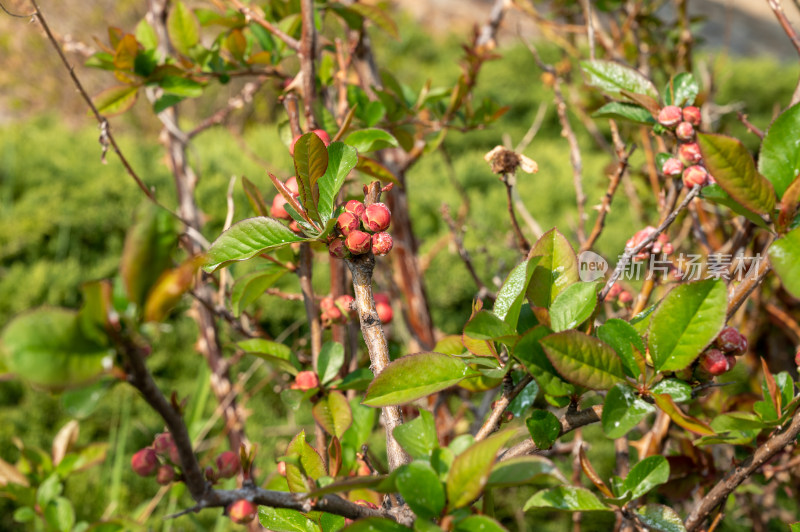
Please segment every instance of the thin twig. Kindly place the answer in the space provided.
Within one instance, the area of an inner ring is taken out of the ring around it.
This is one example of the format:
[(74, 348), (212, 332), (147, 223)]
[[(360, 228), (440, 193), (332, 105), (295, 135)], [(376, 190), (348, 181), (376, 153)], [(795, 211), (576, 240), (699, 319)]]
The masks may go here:
[[(794, 29), (785, 14), (780, 0), (766, 0), (776, 17), (779, 23), (797, 51), (800, 55), (800, 37)], [(800, 101), (800, 79), (794, 91), (789, 106), (794, 105)]]
[(510, 403), (518, 396), (533, 379), (531, 375), (525, 375), (511, 390), (504, 390), (502, 396), (496, 401), (492, 410), (489, 416), (475, 435), (475, 440), (479, 441), (484, 439), (493, 433), (499, 426), (502, 420), (502, 417)]
[(637, 254), (648, 245), (655, 241), (658, 236), (673, 222), (678, 215), (693, 199), (699, 195), (702, 187), (696, 186), (689, 191), (684, 199), (678, 207), (645, 239), (638, 245), (630, 249), (626, 250), (618, 262), (612, 275), (598, 295), (598, 300), (603, 301), (611, 288), (623, 272), (624, 269), (631, 260), (631, 258)]
[[(560, 419), (561, 428), (559, 433), (559, 437), (585, 425), (599, 422), (602, 415), (602, 405), (596, 405), (583, 410), (573, 412), (569, 411)], [(500, 460), (507, 460), (516, 457), (534, 453), (539, 450), (533, 441), (530, 438), (510, 448), (502, 455)]]
[(518, 223), (515, 212), (513, 194), (513, 183), (515, 178), (514, 174), (504, 173), (502, 179), (503, 182), (506, 188), (507, 196), (507, 206), (513, 230), (517, 240), (518, 247), (522, 255), (527, 255), (530, 249), (530, 245), (523, 233)]
[(317, 34), (314, 17), (314, 0), (300, 0), (302, 24), (302, 34), (299, 52), (301, 67), (304, 113), (306, 120), (306, 129), (310, 131), (318, 128), (313, 107), (317, 97), (316, 88), (316, 75), (315, 60), (317, 40)]
[(479, 289), (479, 294), (483, 294), (489, 299), (493, 301), (496, 299), (496, 295), (485, 285), (476, 272), (469, 253), (464, 246), (463, 237), (461, 231), (456, 227), (456, 223), (451, 216), (447, 205), (443, 203), (441, 210), (443, 219), (448, 226), (454, 243), (462, 260), (471, 276)]
[(741, 111), (737, 111), (737, 117), (742, 124), (747, 128), (747, 130), (759, 137), (760, 139), (764, 139), (764, 132), (751, 123), (748, 119), (748, 116)]
[(230, 0), (232, 5), (248, 19), (253, 21), (277, 37), (287, 45), (291, 49), (296, 52), (300, 52), (300, 42), (293, 38), (265, 19), (257, 12), (239, 0)]

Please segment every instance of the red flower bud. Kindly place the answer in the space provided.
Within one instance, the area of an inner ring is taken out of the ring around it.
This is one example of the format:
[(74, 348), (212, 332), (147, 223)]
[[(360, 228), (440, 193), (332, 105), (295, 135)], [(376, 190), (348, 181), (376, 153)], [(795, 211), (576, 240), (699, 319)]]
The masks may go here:
[(293, 156), (296, 143), (302, 135), (296, 135), (291, 142), (289, 150), (291, 155)]
[(232, 478), (237, 474), (241, 466), (239, 455), (232, 451), (225, 451), (216, 457), (216, 463), (220, 478)]
[(391, 213), (384, 203), (375, 203), (366, 207), (365, 211), (361, 218), (365, 228), (372, 232), (378, 232), (383, 231), (389, 227), (391, 220)]
[(390, 299), (388, 295), (384, 293), (374, 293), (373, 298), (376, 304), (379, 303), (383, 303), (387, 305), (391, 304), (390, 303)]
[(157, 455), (154, 449), (148, 447), (138, 451), (131, 457), (131, 467), (135, 473), (143, 477), (150, 476), (155, 472), (158, 465)]
[(217, 481), (217, 476), (215, 471), (212, 466), (207, 466), (204, 471), (204, 475), (206, 479), (207, 480), (213, 483)]
[(682, 179), (685, 187), (692, 188), (697, 185), (702, 186), (708, 185), (709, 180), (709, 175), (706, 169), (699, 165), (694, 165), (689, 167), (683, 172)]
[(718, 347), (728, 354), (739, 355), (743, 354), (747, 351), (748, 343), (746, 338), (738, 332), (738, 330), (733, 327), (727, 327), (717, 336), (715, 343)]
[(296, 176), (292, 176), (285, 182), (285, 186), (295, 197), (299, 197), (299, 188)]
[(321, 139), (326, 147), (330, 144), (331, 140), (329, 134), (324, 130), (320, 129), (316, 129), (312, 131)]
[(623, 291), (619, 293), (618, 300), (620, 303), (625, 304), (630, 303), (633, 299), (632, 295), (627, 291), (623, 290)]
[(800, 351), (799, 349), (795, 356), (795, 363), (799, 368), (800, 366)]
[(613, 299), (617, 297), (623, 290), (622, 286), (618, 283), (614, 283), (609, 290), (607, 294), (606, 299), (612, 300)]
[(278, 474), (282, 476), (286, 476), (286, 463), (282, 461), (279, 461), (277, 465), (277, 470)]
[(349, 254), (349, 252), (345, 245), (344, 240), (338, 238), (328, 243), (329, 254), (333, 257), (337, 258), (342, 259), (346, 258)]
[(727, 372), (730, 368), (728, 360), (725, 355), (720, 349), (712, 348), (704, 352), (701, 356), (699, 366), (704, 371), (713, 376), (721, 375)]
[(315, 388), (319, 386), (319, 380), (317, 375), (312, 371), (300, 371), (295, 378), (295, 382), (289, 387), (292, 389), (306, 391)]
[(376, 302), (376, 310), (378, 314), (380, 320), (383, 324), (387, 324), (391, 323), (393, 316), (393, 312), (392, 308), (388, 303), (380, 302)]
[(352, 231), (360, 229), (360, 221), (358, 217), (352, 213), (344, 211), (337, 219), (337, 226), (341, 233), (346, 236)]
[(229, 506), (227, 510), (230, 517), (235, 523), (242, 524), (250, 523), (256, 516), (257, 508), (251, 501), (240, 499)]
[(728, 363), (728, 371), (732, 370), (736, 365), (737, 361), (737, 359), (735, 355), (730, 354), (726, 354), (726, 359)]
[(170, 460), (173, 464), (180, 465), (180, 459), (176, 445), (172, 436), (168, 431), (157, 435), (154, 440), (153, 447), (157, 454)]
[(288, 226), (290, 230), (294, 232), (299, 234), (301, 233), (301, 229), (297, 221), (296, 220), (292, 220)]
[(321, 318), (323, 322), (327, 325), (333, 322), (344, 321), (342, 313), (337, 307), (332, 307), (322, 313)]
[(390, 234), (386, 232), (380, 232), (372, 235), (372, 246), (373, 252), (377, 255), (382, 256), (387, 254), (392, 249), (393, 245), (393, 240)]
[(694, 126), (699, 126), (701, 123), (701, 113), (699, 108), (694, 106), (686, 106), (682, 111), (682, 116), (684, 121), (688, 122)]
[(672, 245), (669, 241), (668, 235), (662, 232), (653, 243), (651, 249), (652, 253), (657, 254), (670, 254), (674, 249)]
[(366, 209), (363, 203), (359, 201), (355, 200), (349, 200), (344, 207), (345, 211), (353, 214), (360, 219)]
[(279, 193), (274, 197), (272, 205), (270, 210), (270, 214), (273, 218), (284, 219), (291, 219), (291, 217), (286, 210), (284, 206), (287, 202), (283, 196)]
[(687, 166), (699, 163), (702, 159), (702, 155), (698, 143), (687, 143), (680, 146), (678, 154), (681, 161)]
[(670, 127), (674, 126), (680, 122), (682, 118), (682, 112), (680, 108), (676, 106), (671, 105), (665, 107), (661, 109), (658, 115), (658, 122), (662, 125), (666, 127)]
[(662, 173), (667, 176), (676, 177), (680, 175), (683, 171), (684, 167), (682, 162), (678, 158), (672, 157), (667, 159), (662, 166)]
[(336, 305), (342, 313), (351, 316), (355, 316), (355, 301), (353, 297), (349, 295), (342, 295), (337, 298), (335, 302)]
[(369, 234), (359, 230), (353, 230), (347, 236), (345, 242), (346, 247), (354, 254), (361, 254), (368, 253), (371, 248), (371, 237)]
[(333, 298), (329, 296), (323, 298), (320, 302), (320, 308), (323, 312), (328, 310), (334, 307), (335, 305)]
[(175, 472), (172, 466), (168, 465), (161, 465), (158, 469), (156, 476), (156, 480), (158, 484), (163, 485), (167, 485), (171, 483), (175, 478)]
[(676, 128), (676, 136), (678, 139), (686, 141), (694, 139), (694, 128), (691, 123), (684, 121), (680, 122)]

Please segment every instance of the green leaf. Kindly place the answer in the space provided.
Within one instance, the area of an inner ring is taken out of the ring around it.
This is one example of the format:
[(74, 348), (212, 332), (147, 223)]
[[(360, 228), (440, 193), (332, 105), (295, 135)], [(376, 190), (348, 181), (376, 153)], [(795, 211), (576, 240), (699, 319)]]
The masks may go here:
[(630, 471), (623, 484), (624, 490), (632, 493), (632, 499), (635, 499), (645, 494), (655, 487), (668, 481), (669, 480), (670, 468), (668, 461), (664, 456), (657, 455), (648, 457), (638, 462)]
[(411, 528), (406, 527), (390, 519), (374, 517), (364, 519), (360, 519), (354, 522), (343, 530), (347, 532), (413, 532)]
[(795, 297), (800, 298), (800, 227), (794, 229), (782, 237), (773, 242), (768, 251), (769, 257), (773, 268), (781, 280), (786, 290)]
[(345, 376), (337, 385), (336, 387), (341, 390), (352, 390), (361, 391), (366, 390), (368, 386), (372, 381), (374, 376), (368, 368), (359, 368)]
[(468, 337), (479, 340), (500, 341), (512, 341), (517, 337), (516, 328), (493, 313), (485, 310), (479, 310), (470, 320), (464, 328), (464, 334)]
[[(353, 418), (353, 422), (351, 426), (346, 432), (341, 441), (343, 448), (349, 448), (355, 450), (360, 450), (361, 446), (369, 439), (372, 434), (378, 412), (375, 409), (366, 407), (360, 404), (360, 399), (356, 397), (350, 401), (350, 406)], [(352, 457), (353, 462), (355, 458), (354, 453)], [(350, 460), (349, 464), (353, 464)]]
[(610, 508), (600, 502), (592, 492), (584, 488), (568, 486), (560, 486), (542, 491), (540, 491), (531, 497), (524, 506), (523, 511), (527, 511), (536, 508), (549, 508), (571, 512), (578, 511), (610, 511)]
[(37, 515), (33, 508), (29, 506), (24, 506), (16, 509), (13, 514), (13, 518), (15, 522), (21, 523), (25, 523), (33, 521), (37, 516)]
[(544, 481), (554, 481), (565, 482), (564, 477), (552, 461), (542, 456), (522, 456), (496, 463), (489, 477), (487, 487), (495, 488), (531, 484)]
[(541, 343), (550, 361), (559, 373), (569, 381), (584, 387), (592, 389), (609, 389), (619, 382), (623, 382), (625, 378), (621, 360), (610, 346), (595, 338), (574, 330), (570, 330), (550, 335), (542, 339)]
[(418, 417), (411, 421), (395, 427), (393, 435), (396, 440), (407, 453), (414, 459), (426, 459), (430, 457), (433, 450), (438, 447), (438, 438), (434, 420), (432, 414), (426, 410), (420, 409)]
[(444, 488), (436, 473), (428, 462), (417, 460), (398, 469), (395, 481), (398, 490), (414, 513), (419, 517), (424, 519), (438, 517), (445, 505), (445, 493)]
[(363, 404), (368, 406), (379, 407), (404, 404), (447, 388), (456, 384), (471, 374), (466, 364), (456, 358), (446, 355), (430, 352), (423, 352), (404, 356), (390, 363), (373, 381), (367, 390)]
[(651, 81), (637, 71), (633, 69), (614, 62), (602, 60), (580, 62), (583, 71), (587, 74), (589, 84), (603, 91), (610, 96), (618, 99), (623, 97), (623, 91), (647, 96), (658, 101), (659, 96), (657, 90)]
[(337, 391), (330, 391), (326, 396), (316, 402), (312, 409), (313, 416), (326, 432), (341, 439), (346, 431), (352, 423), (352, 414), (347, 400), (344, 395)]
[(345, 143), (355, 148), (361, 154), (390, 147), (398, 147), (399, 145), (396, 139), (388, 132), (384, 130), (376, 128), (367, 128), (350, 133), (345, 140)]
[(601, 420), (601, 425), (606, 436), (613, 439), (621, 438), (633, 428), (647, 415), (655, 411), (655, 407), (645, 401), (638, 396), (633, 388), (626, 384), (622, 383), (616, 385), (608, 391), (603, 409)]
[(259, 506), (258, 509), (258, 516), (260, 524), (269, 530), (277, 532), (318, 532), (319, 528), (313, 521), (297, 510)]
[(639, 519), (648, 529), (659, 532), (686, 532), (686, 529), (680, 516), (671, 508), (667, 506), (659, 504), (648, 504), (636, 509)]
[(298, 372), (296, 359), (289, 347), (283, 344), (259, 338), (244, 340), (237, 343), (237, 347), (248, 353), (256, 356), (279, 367), (295, 376)]
[(551, 412), (546, 410), (534, 410), (526, 421), (527, 427), (533, 441), (539, 449), (549, 449), (558, 438), (561, 432), (562, 428), (561, 424), (557, 417)]
[(157, 34), (154, 28), (144, 17), (136, 26), (134, 35), (135, 35), (137, 41), (146, 49), (155, 49), (158, 45), (158, 39)]
[(556, 297), (550, 308), (551, 328), (556, 332), (576, 328), (591, 316), (597, 304), (597, 296), (598, 282), (579, 282), (569, 286)]
[(240, 221), (221, 234), (212, 244), (207, 253), (207, 261), (204, 269), (209, 273), (231, 262), (246, 260), (262, 253), (296, 242), (307, 241), (304, 237), (298, 236), (279, 221), (271, 218), (257, 217)]
[(321, 221), (318, 210), (319, 195), (318, 180), (325, 175), (328, 165), (328, 152), (322, 140), (312, 131), (301, 136), (294, 144), (294, 163), (299, 191), (299, 198), (309, 217), (313, 220), (319, 222)]
[(744, 216), (756, 225), (764, 229), (771, 231), (769, 225), (764, 221), (762, 217), (749, 210), (734, 200), (717, 184), (713, 184), (703, 187), (700, 197), (707, 200), (727, 207), (737, 214)]
[(533, 306), (549, 308), (559, 294), (570, 285), (576, 283), (579, 279), (577, 258), (573, 249), (565, 237), (557, 229), (553, 229), (541, 236), (529, 253), (528, 258), (541, 257), (535, 269), (527, 291), (527, 296)]
[(358, 156), (355, 149), (341, 142), (333, 142), (328, 147), (328, 165), (324, 175), (318, 180), (319, 192), (318, 210), (323, 221), (333, 217), (336, 198), (348, 174), (356, 165), (358, 161)]
[(574, 386), (564, 381), (552, 365), (540, 343), (541, 339), (553, 332), (545, 326), (538, 326), (522, 336), (514, 346), (513, 351), (514, 357), (518, 359), (535, 379), (544, 393), (551, 396), (570, 396), (574, 391)]
[(710, 425), (714, 431), (720, 433), (737, 431), (760, 430), (769, 426), (769, 424), (764, 422), (755, 414), (744, 412), (732, 412), (730, 413), (722, 414), (715, 416)]
[(326, 476), (327, 472), (322, 459), (313, 447), (306, 442), (305, 435), (305, 431), (301, 431), (287, 446), (286, 457), (297, 457), (299, 460), (294, 464), (287, 460), (286, 467), (286, 477), (291, 492), (307, 492), (310, 486), (306, 481), (306, 477), (313, 480)]
[(147, 322), (158, 322), (164, 320), (180, 301), (183, 295), (190, 289), (194, 282), (198, 270), (205, 257), (201, 255), (196, 255), (188, 258), (177, 267), (166, 270), (151, 288), (147, 296), (142, 314), (142, 319)]
[(92, 414), (101, 403), (102, 398), (106, 395), (113, 383), (113, 382), (107, 379), (101, 379), (98, 382), (72, 390), (68, 390), (62, 393), (60, 397), (60, 405), (69, 416), (79, 419), (83, 419)]
[[(533, 380), (509, 403), (507, 410), (512, 413), (515, 417), (523, 417), (529, 408), (534, 404), (539, 392), (539, 387), (537, 382)], [(513, 373), (515, 385), (518, 383), (524, 372), (514, 371)]]
[(344, 362), (344, 348), (342, 344), (335, 342), (326, 342), (321, 349), (318, 362), (318, 371), (321, 384), (326, 384), (333, 380), (338, 374)]
[(175, 4), (167, 19), (167, 30), (170, 40), (175, 48), (183, 55), (188, 55), (190, 48), (199, 43), (199, 23), (194, 14), (183, 2), (179, 0)]
[(274, 263), (270, 263), (260, 270), (247, 273), (246, 275), (236, 279), (231, 290), (231, 309), (234, 316), (239, 317), (246, 307), (247, 307), (262, 295), (270, 287), (285, 274), (288, 270)]
[(523, 261), (511, 271), (502, 286), (498, 292), (492, 312), (499, 318), (504, 321), (516, 330), (517, 324), (527, 288), (531, 280), (534, 269), (539, 260), (539, 256), (532, 259)]
[(670, 291), (660, 304), (652, 317), (648, 339), (649, 347), (654, 366), (657, 371), (676, 371), (688, 367), (697, 357), (716, 337), (723, 327), (726, 319), (728, 295), (725, 283), (722, 279), (710, 279), (679, 286)]
[(697, 137), (705, 166), (723, 190), (744, 207), (759, 214), (770, 214), (775, 206), (775, 192), (771, 183), (757, 172), (754, 161), (746, 147), (737, 139), (723, 135), (698, 133)]
[(457, 456), (450, 469), (447, 480), (447, 497), (450, 510), (468, 505), (479, 496), (487, 482), (496, 456), (499, 451), (514, 432), (510, 430), (498, 433), (484, 440), (475, 443)]
[(609, 102), (590, 115), (594, 118), (600, 118), (621, 119), (630, 121), (638, 124), (651, 125), (655, 123), (654, 118), (648, 110), (638, 104), (623, 102)]
[(358, 156), (358, 163), (355, 168), (360, 172), (385, 182), (389, 182), (401, 187), (402, 185), (396, 176), (386, 167), (375, 160), (360, 154)]
[(651, 393), (660, 394), (667, 394), (671, 396), (676, 403), (688, 402), (692, 397), (692, 389), (690, 385), (685, 382), (678, 379), (664, 379), (656, 384), (651, 390)]
[(71, 310), (52, 308), (40, 308), (18, 316), (8, 322), (0, 335), (0, 353), (7, 369), (37, 387), (53, 390), (62, 390), (86, 384), (108, 371), (113, 363), (112, 352), (107, 348), (86, 337), (81, 328), (77, 313)]
[(135, 103), (137, 99), (139, 87), (135, 85), (119, 85), (105, 90), (98, 94), (92, 100), (99, 113), (108, 116), (113, 116), (121, 114), (130, 109)]
[(646, 350), (644, 343), (635, 328), (629, 323), (616, 317), (608, 320), (596, 330), (598, 338), (612, 347), (616, 352), (620, 358), (627, 375), (635, 379), (639, 378), (644, 369), (645, 363), (643, 354)]
[(58, 497), (47, 505), (44, 511), (44, 517), (50, 527), (60, 532), (68, 532), (72, 530), (75, 523), (75, 514), (73, 506), (69, 499), (62, 497)]
[(457, 522), (453, 530), (455, 532), (507, 532), (507, 529), (490, 517), (486, 515), (472, 515), (462, 520)]
[(165, 76), (158, 81), (158, 85), (162, 88), (165, 93), (170, 94), (184, 98), (196, 98), (203, 94), (204, 85), (191, 79), (178, 76)]
[(758, 169), (765, 178), (771, 182), (779, 199), (781, 198), (789, 186), (800, 173), (800, 147), (796, 143), (796, 139), (800, 138), (800, 104), (796, 104), (783, 112), (770, 126), (762, 142), (758, 162)]
[(699, 85), (691, 73), (684, 72), (676, 75), (671, 79), (664, 91), (664, 97), (666, 105), (673, 105), (682, 107), (693, 104), (699, 92)]
[(706, 436), (713, 436), (715, 433), (712, 428), (702, 421), (685, 414), (675, 403), (670, 395), (664, 394), (651, 394), (657, 406), (672, 419), (675, 423), (684, 428), (695, 433)]

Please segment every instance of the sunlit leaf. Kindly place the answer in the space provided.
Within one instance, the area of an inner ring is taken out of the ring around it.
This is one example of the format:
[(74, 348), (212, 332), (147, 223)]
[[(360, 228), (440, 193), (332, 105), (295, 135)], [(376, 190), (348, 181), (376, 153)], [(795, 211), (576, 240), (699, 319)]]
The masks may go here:
[(768, 254), (773, 268), (781, 280), (786, 290), (794, 296), (800, 298), (800, 227), (797, 227), (772, 243), (768, 250)]
[(601, 425), (605, 434), (610, 438), (621, 438), (641, 421), (647, 415), (655, 411), (655, 407), (638, 397), (634, 389), (623, 383), (616, 385), (608, 391), (601, 419)]
[(635, 70), (615, 62), (603, 60), (580, 61), (583, 71), (587, 74), (589, 84), (600, 89), (610, 96), (622, 99), (624, 90), (634, 94), (641, 94), (657, 100), (659, 96), (657, 90), (650, 80)]
[(579, 511), (585, 512), (590, 511), (610, 511), (611, 509), (598, 500), (596, 496), (590, 491), (584, 488), (569, 486), (560, 486), (540, 491), (530, 498), (524, 506), (523, 510), (527, 511), (531, 509), (542, 508), (548, 508), (570, 512)]
[(207, 261), (204, 267), (206, 271), (211, 272), (230, 262), (246, 260), (264, 252), (296, 242), (301, 242), (307, 239), (294, 233), (279, 221), (271, 218), (257, 217), (240, 221), (221, 234), (212, 244), (206, 255)]
[(552, 303), (558, 295), (571, 284), (578, 282), (578, 262), (574, 251), (564, 236), (556, 228), (543, 234), (531, 250), (527, 258), (541, 257), (535, 269), (526, 294), (532, 305), (549, 308)]
[(340, 439), (352, 423), (352, 415), (349, 404), (344, 396), (339, 391), (330, 391), (326, 395), (315, 403), (312, 409), (313, 416), (326, 432)]
[(448, 508), (453, 509), (459, 508), (471, 503), (482, 491), (488, 480), (494, 462), (498, 452), (512, 435), (514, 431), (505, 431), (496, 434), (486, 439), (473, 444), (457, 456), (450, 469), (447, 480), (447, 488)]
[(611, 347), (596, 338), (587, 335), (578, 331), (572, 330), (550, 335), (542, 339), (541, 343), (550, 361), (561, 376), (573, 383), (592, 389), (609, 389), (619, 382), (624, 382), (625, 376), (620, 359)]
[(170, 40), (175, 48), (184, 55), (188, 55), (190, 49), (199, 42), (199, 23), (194, 14), (182, 1), (178, 0), (175, 3), (167, 19), (167, 30)]
[(795, 142), (800, 136), (800, 104), (796, 104), (781, 113), (770, 126), (763, 139), (758, 159), (758, 168), (762, 175), (772, 183), (777, 196), (780, 200), (789, 186), (800, 174), (800, 146)]

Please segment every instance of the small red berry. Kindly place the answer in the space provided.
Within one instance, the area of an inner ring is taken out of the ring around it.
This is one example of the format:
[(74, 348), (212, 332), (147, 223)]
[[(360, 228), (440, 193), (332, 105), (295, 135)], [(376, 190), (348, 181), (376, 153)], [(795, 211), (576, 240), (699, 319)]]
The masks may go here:
[(392, 322), (393, 316), (393, 312), (392, 308), (388, 303), (380, 302), (376, 302), (376, 310), (380, 320), (384, 324), (388, 324)]
[(733, 327), (726, 327), (718, 336), (715, 343), (721, 349), (727, 353), (737, 355), (743, 354), (747, 351), (748, 343), (746, 338), (738, 332), (738, 330)]
[(344, 240), (337, 238), (328, 244), (329, 253), (332, 257), (340, 259), (345, 259), (349, 254), (349, 252), (345, 245)]
[(241, 466), (239, 455), (232, 451), (225, 451), (216, 457), (216, 463), (220, 478), (232, 478), (237, 474)]
[(349, 200), (344, 207), (345, 211), (353, 214), (360, 219), (364, 212), (366, 208), (363, 203), (357, 200)]
[(680, 108), (676, 106), (671, 105), (665, 107), (661, 109), (658, 115), (658, 122), (662, 125), (666, 127), (671, 127), (676, 125), (682, 118), (682, 112)]
[(270, 213), (273, 218), (284, 219), (291, 219), (291, 217), (286, 210), (284, 206), (287, 202), (283, 196), (279, 193), (274, 197), (272, 207), (271, 205)]
[(687, 168), (683, 173), (682, 178), (684, 185), (689, 188), (693, 188), (695, 186), (706, 186), (709, 182), (709, 175), (706, 169), (699, 165), (694, 165)]
[(391, 213), (384, 203), (375, 203), (366, 207), (365, 211), (361, 218), (365, 228), (372, 232), (378, 232), (383, 231), (389, 227), (391, 220)]
[(153, 443), (153, 447), (157, 454), (170, 460), (173, 464), (180, 465), (180, 459), (176, 445), (172, 436), (168, 431), (164, 433), (161, 433), (156, 436)]
[(251, 522), (256, 517), (257, 507), (251, 502), (244, 499), (240, 499), (230, 505), (227, 510), (230, 517), (235, 523), (244, 524)]
[(168, 465), (161, 465), (158, 469), (156, 476), (156, 480), (158, 484), (163, 485), (167, 485), (171, 483), (175, 478), (175, 472), (172, 466)]
[(611, 300), (617, 297), (623, 290), (622, 286), (618, 283), (614, 283), (609, 290), (606, 297), (607, 299)]
[(682, 111), (682, 116), (684, 121), (688, 122), (694, 126), (699, 126), (701, 123), (701, 113), (699, 108), (694, 106), (686, 106)]
[(621, 304), (626, 304), (630, 303), (633, 299), (632, 295), (628, 291), (624, 290), (623, 291), (619, 293), (618, 300)]
[(390, 303), (390, 299), (388, 295), (384, 293), (374, 293), (373, 298), (376, 303), (383, 303), (387, 305), (391, 304)]
[(278, 474), (282, 476), (286, 476), (286, 463), (282, 461), (279, 461), (277, 465), (277, 470)]
[(354, 213), (346, 212), (341, 213), (337, 219), (337, 226), (340, 231), (342, 235), (347, 236), (351, 232), (360, 228), (360, 220)]
[(681, 161), (687, 166), (699, 163), (702, 159), (702, 155), (698, 143), (687, 143), (680, 146), (678, 154)]
[(342, 313), (351, 316), (355, 316), (355, 301), (353, 297), (349, 295), (345, 294), (336, 298), (335, 303), (336, 305)]
[(369, 234), (359, 230), (355, 230), (350, 232), (346, 238), (345, 243), (346, 247), (354, 254), (361, 254), (368, 253), (371, 248), (371, 237)]
[(720, 349), (712, 348), (706, 351), (701, 355), (699, 368), (701, 368), (709, 374), (713, 376), (721, 375), (727, 372), (730, 368), (729, 362), (724, 353)]
[(679, 123), (677, 127), (675, 132), (678, 139), (686, 141), (694, 139), (694, 127), (688, 121), (684, 121)]
[(672, 157), (667, 159), (662, 166), (662, 173), (667, 176), (676, 177), (680, 175), (683, 171), (684, 167), (682, 162), (678, 158)]
[(148, 447), (138, 451), (131, 457), (131, 467), (135, 473), (143, 477), (150, 476), (155, 472), (158, 465), (158, 461), (156, 451), (152, 448)]
[(377, 255), (382, 256), (387, 254), (392, 249), (393, 245), (393, 240), (390, 234), (386, 232), (380, 232), (372, 235), (372, 246), (373, 252)]
[(317, 375), (312, 371), (300, 371), (295, 378), (295, 382), (289, 387), (292, 389), (306, 391), (315, 388), (319, 386), (319, 380)]

